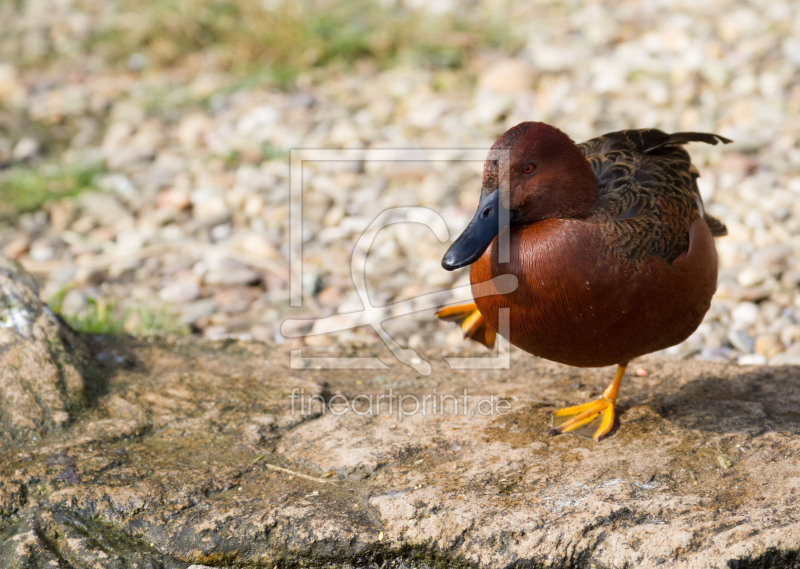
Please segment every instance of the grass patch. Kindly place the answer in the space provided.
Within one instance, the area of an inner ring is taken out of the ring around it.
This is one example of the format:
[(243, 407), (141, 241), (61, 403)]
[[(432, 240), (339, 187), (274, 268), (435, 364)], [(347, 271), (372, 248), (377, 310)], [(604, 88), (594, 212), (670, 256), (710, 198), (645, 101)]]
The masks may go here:
[[(370, 0), (187, 0), (76, 0), (74, 9), (82, 12), (94, 23), (89, 30), (70, 32), (59, 29), (59, 50), (53, 42), (35, 52), (18, 53), (16, 59), (24, 67), (50, 65), (63, 61), (74, 64), (87, 57), (103, 66), (129, 68), (146, 72), (189, 65), (199, 69), (237, 72), (242, 76), (267, 77), (272, 84), (287, 86), (299, 75), (311, 69), (325, 67), (346, 68), (361, 60), (371, 60), (383, 68), (402, 62), (429, 68), (458, 68), (478, 50), (493, 49), (514, 51), (524, 45), (525, 37), (514, 37), (503, 17), (503, 11), (480, 3), (439, 13), (432, 10)], [(9, 42), (6, 52), (18, 50), (17, 44)], [(6, 15), (13, 22), (13, 11)]]
[(77, 195), (82, 192), (95, 189), (95, 178), (106, 170), (102, 163), (93, 165), (71, 166), (44, 165), (33, 168), (29, 167), (16, 167), (0, 173), (0, 219), (6, 218), (13, 221), (19, 214), (39, 210), (45, 203)]
[(163, 306), (156, 309), (141, 305), (124, 309), (113, 301), (88, 297), (84, 308), (75, 314), (64, 314), (63, 309), (64, 299), (72, 287), (67, 285), (49, 299), (48, 304), (53, 311), (61, 316), (71, 327), (80, 332), (97, 335), (106, 335), (111, 336), (125, 333), (138, 336), (188, 335), (189, 329), (181, 323), (178, 315)]
[(318, 0), (161, 0), (144, 4), (134, 0), (116, 0), (117, 14), (89, 42), (90, 48), (105, 50), (113, 61), (126, 61), (132, 53), (142, 53), (150, 66), (171, 67), (181, 63), (190, 54), (204, 53), (226, 69), (269, 70), (277, 80), (285, 80), (309, 68), (345, 63), (367, 58), (389, 65), (401, 56), (411, 56), (419, 63), (440, 67), (459, 66), (465, 53), (476, 46), (498, 47), (499, 35), (492, 33), (491, 24), (481, 17), (473, 18), (474, 10), (456, 10), (449, 14), (437, 15), (367, 0), (324, 1)]

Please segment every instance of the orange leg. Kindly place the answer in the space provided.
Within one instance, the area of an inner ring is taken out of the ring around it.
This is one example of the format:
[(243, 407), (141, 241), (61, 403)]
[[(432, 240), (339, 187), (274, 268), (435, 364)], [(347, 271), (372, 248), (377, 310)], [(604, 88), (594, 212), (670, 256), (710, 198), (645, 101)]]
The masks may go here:
[(586, 403), (557, 410), (552, 413), (553, 427), (548, 433), (554, 435), (565, 432), (572, 432), (593, 438), (595, 441), (599, 441), (610, 432), (613, 426), (615, 417), (614, 408), (620, 384), (625, 372), (627, 364), (620, 364), (617, 369), (613, 380), (604, 391), (600, 398)]
[(458, 305), (443, 308), (436, 313), (436, 317), (443, 320), (454, 321), (460, 325), (464, 334), (464, 339), (469, 338), (486, 346), (491, 349), (494, 345), (496, 340), (496, 331), (492, 328), (478, 309), (476, 303), (469, 303), (467, 304)]

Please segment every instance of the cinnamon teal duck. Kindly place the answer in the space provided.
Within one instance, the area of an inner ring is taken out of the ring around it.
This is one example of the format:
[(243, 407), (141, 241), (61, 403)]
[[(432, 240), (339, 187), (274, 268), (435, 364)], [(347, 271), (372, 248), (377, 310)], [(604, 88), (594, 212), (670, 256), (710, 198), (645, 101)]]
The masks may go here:
[[(629, 360), (682, 342), (700, 325), (716, 289), (718, 261), (713, 237), (727, 234), (726, 226), (705, 212), (696, 181), (699, 174), (682, 145), (689, 142), (728, 143), (732, 141), (716, 134), (689, 132), (668, 134), (656, 129), (628, 130), (606, 134), (577, 145), (558, 128), (539, 122), (526, 122), (509, 129), (494, 144), (484, 167), (480, 202), (474, 218), (445, 254), (441, 265), (449, 271), (469, 265), (475, 303), (443, 308), (436, 317), (458, 322), (467, 336), (492, 348), (498, 331), (517, 347), (537, 356), (574, 366), (593, 367), (617, 364), (615, 376), (598, 400), (554, 411), (552, 434), (573, 431), (599, 440), (610, 432), (615, 420), (614, 408), (620, 384)], [(518, 279), (517, 289), (505, 295), (489, 287), (478, 295), (476, 286), (503, 274), (512, 274)], [(509, 308), (506, 330), (499, 325), (502, 308)]]

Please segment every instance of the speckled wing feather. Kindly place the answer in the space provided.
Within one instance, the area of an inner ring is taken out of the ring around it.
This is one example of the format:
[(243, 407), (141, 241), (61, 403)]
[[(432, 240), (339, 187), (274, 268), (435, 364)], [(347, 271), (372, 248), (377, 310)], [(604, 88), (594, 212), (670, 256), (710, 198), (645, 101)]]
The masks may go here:
[(702, 213), (714, 236), (726, 235), (727, 231), (723, 223), (704, 212), (696, 180), (699, 174), (681, 145), (693, 141), (705, 142), (710, 144), (727, 143), (731, 141), (716, 134), (687, 132), (668, 134), (656, 129), (616, 131), (578, 145), (594, 171), (598, 184), (599, 195), (591, 217), (603, 225), (609, 242), (615, 250), (634, 261), (639, 261), (650, 255), (660, 256), (670, 263), (688, 248), (690, 224)]

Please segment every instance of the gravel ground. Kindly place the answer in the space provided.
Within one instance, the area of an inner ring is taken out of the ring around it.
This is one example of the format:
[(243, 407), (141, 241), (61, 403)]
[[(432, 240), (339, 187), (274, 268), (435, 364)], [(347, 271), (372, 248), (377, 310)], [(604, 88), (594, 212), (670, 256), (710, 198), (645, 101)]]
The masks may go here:
[[(207, 336), (281, 340), (280, 323), (286, 316), (320, 317), (343, 314), (335, 323), (345, 328), (361, 321), (345, 314), (363, 306), (351, 275), (351, 255), (358, 238), (382, 211), (397, 206), (423, 206), (441, 214), (452, 238), (468, 223), (477, 201), (482, 163), (472, 157), (512, 125), (529, 119), (550, 122), (580, 141), (610, 130), (640, 127), (717, 132), (736, 141), (727, 147), (691, 146), (708, 210), (727, 224), (730, 235), (718, 240), (720, 267), (719, 290), (704, 323), (685, 343), (665, 351), (672, 355), (755, 364), (800, 363), (800, 11), (789, 1), (594, 3), (580, 9), (547, 2), (511, 7), (501, 2), (483, 2), (474, 9), (501, 16), (516, 36), (528, 38), (517, 51), (479, 50), (462, 66), (437, 70), (400, 62), (388, 68), (359, 61), (347, 73), (310, 69), (284, 90), (234, 81), (224, 73), (192, 65), (162, 73), (141, 72), (134, 53), (123, 70), (78, 57), (40, 68), (17, 65), (16, 60), (50, 42), (63, 47), (93, 25), (92, 14), (73, 2), (29, 2), (13, 15), (8, 13), (0, 70), (0, 162), (12, 169), (56, 159), (65, 164), (103, 163), (94, 191), (55, 201), (0, 228), (0, 248), (40, 278), (44, 299), (61, 297), (63, 314), (84, 314), (104, 298), (126, 315), (125, 330), (142, 331), (144, 315), (163, 312), (194, 333)], [(447, 246), (423, 225), (403, 223), (379, 231), (366, 258), (366, 288), (373, 304), (382, 307), (468, 282), (467, 269), (447, 274), (438, 263)], [(302, 172), (303, 306), (290, 307), (289, 234), (290, 175), (289, 150), (294, 149), (455, 149), (449, 160), (375, 161), (368, 155), (352, 160), (304, 162)], [(460, 349), (460, 331), (435, 320), (431, 308), (385, 322), (386, 329), (403, 346), (441, 345), (448, 353)], [(364, 326), (335, 334), (312, 336), (303, 341), (317, 349), (376, 342), (376, 333)], [(441, 2), (417, 10), (458, 11), (457, 3)], [(399, 315), (401, 309), (380, 308), (371, 315)]]

